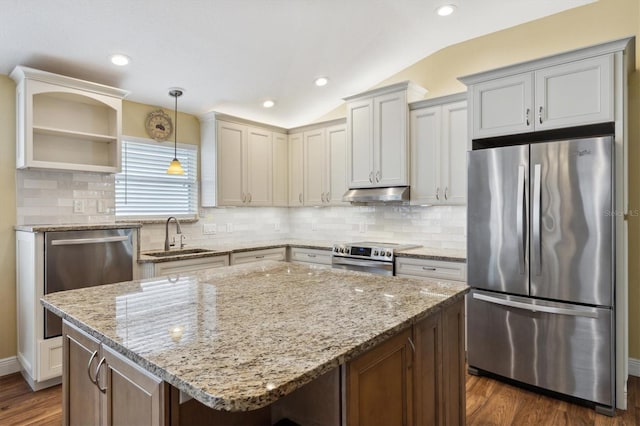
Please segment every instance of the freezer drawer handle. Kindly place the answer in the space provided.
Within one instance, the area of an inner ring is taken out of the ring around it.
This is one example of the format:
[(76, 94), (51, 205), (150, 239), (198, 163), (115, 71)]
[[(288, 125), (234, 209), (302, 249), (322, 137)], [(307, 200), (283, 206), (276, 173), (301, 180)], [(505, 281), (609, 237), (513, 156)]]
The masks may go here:
[(92, 238), (72, 239), (68, 239), (52, 240), (51, 244), (54, 246), (73, 245), (90, 244), (94, 244), (116, 242), (126, 241), (130, 238), (127, 236), (116, 236), (112, 237)]
[(540, 305), (533, 304), (493, 297), (482, 294), (474, 293), (473, 298), (478, 300), (510, 307), (518, 308), (534, 312), (539, 312), (592, 318), (598, 318), (598, 314), (597, 310), (588, 308), (563, 308)]

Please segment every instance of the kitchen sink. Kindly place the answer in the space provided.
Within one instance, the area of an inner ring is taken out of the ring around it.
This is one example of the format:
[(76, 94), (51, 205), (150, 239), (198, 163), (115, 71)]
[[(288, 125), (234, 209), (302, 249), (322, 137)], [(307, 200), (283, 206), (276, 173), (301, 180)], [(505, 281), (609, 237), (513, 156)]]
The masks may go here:
[(141, 254), (154, 257), (165, 257), (183, 255), (192, 254), (209, 253), (213, 253), (217, 250), (198, 248), (191, 248), (187, 249), (178, 249), (166, 251), (146, 252)]

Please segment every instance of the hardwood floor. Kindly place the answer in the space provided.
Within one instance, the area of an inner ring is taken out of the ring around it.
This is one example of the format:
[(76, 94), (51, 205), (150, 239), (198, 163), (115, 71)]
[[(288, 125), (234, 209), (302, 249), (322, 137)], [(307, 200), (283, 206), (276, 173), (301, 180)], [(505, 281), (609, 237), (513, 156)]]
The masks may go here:
[[(466, 376), (467, 425), (516, 425), (520, 426), (533, 425), (539, 426), (584, 425), (640, 425), (640, 378), (631, 376), (628, 383), (629, 405), (627, 411), (620, 411), (612, 418), (595, 413), (593, 409), (562, 401), (528, 391), (485, 377)], [(60, 425), (62, 421), (61, 404), (61, 386), (53, 387), (36, 393), (32, 392), (19, 373), (0, 377), (0, 425)]]

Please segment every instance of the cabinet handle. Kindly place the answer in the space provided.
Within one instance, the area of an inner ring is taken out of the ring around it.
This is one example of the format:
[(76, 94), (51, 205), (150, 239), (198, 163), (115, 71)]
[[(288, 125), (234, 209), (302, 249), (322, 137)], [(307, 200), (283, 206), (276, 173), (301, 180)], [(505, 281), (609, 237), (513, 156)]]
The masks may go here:
[(435, 271), (438, 269), (434, 267), (422, 267), (423, 270), (428, 271)]
[(444, 196), (446, 201), (447, 199), (448, 201), (448, 187), (449, 186), (445, 187)]
[(91, 375), (91, 366), (98, 352), (96, 351), (95, 350), (92, 354), (88, 363), (87, 370), (88, 375), (91, 382), (95, 385), (97, 385), (97, 375), (95, 380), (94, 380)]
[(376, 182), (380, 182), (381, 178), (381, 173), (382, 172), (378, 171), (376, 173)]
[(303, 197), (302, 193), (299, 193), (299, 201), (301, 205), (303, 202), (303, 198), (301, 197)]
[(543, 117), (542, 119), (543, 111), (543, 106), (540, 106), (539, 109), (539, 116), (538, 114), (539, 119), (539, 123), (542, 124), (543, 122)]
[(409, 337), (408, 336), (408, 341), (411, 347), (413, 352), (415, 353), (416, 352), (416, 348), (411, 338)]
[(325, 194), (323, 191), (321, 194), (321, 202), (324, 202), (322, 203), (326, 202), (325, 195)]
[(326, 200), (329, 204), (330, 200), (330, 192), (327, 192), (326, 195)]
[(102, 357), (96, 369), (96, 384), (98, 388), (103, 394), (107, 392), (107, 387), (101, 387), (99, 379), (99, 374), (101, 367), (105, 364), (106, 358)]
[(373, 183), (373, 171), (371, 171), (369, 175), (369, 179), (370, 183)]
[(251, 203), (252, 199), (252, 195), (250, 192), (248, 195), (248, 202)]
[(436, 194), (436, 199), (439, 200), (440, 200), (439, 195), (439, 187), (437, 187)]
[(261, 259), (265, 257), (264, 255), (258, 255), (254, 257), (257, 259)]
[(242, 197), (242, 202), (245, 203), (246, 203), (246, 196), (244, 192), (242, 192), (242, 196), (241, 199)]
[(525, 113), (526, 119), (526, 126), (530, 126), (530, 108), (527, 108)]
[(311, 258), (315, 258), (317, 256), (314, 254), (307, 254), (307, 256)]

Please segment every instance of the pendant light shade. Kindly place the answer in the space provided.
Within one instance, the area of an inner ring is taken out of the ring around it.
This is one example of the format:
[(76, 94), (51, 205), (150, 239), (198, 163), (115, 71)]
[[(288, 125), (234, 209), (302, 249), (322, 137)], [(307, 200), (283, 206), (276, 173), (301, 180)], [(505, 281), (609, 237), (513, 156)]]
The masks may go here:
[(167, 174), (178, 175), (183, 175), (184, 171), (177, 157), (177, 131), (178, 127), (177, 118), (177, 101), (178, 97), (182, 95), (184, 91), (177, 89), (173, 89), (169, 91), (169, 95), (175, 97), (175, 103), (174, 126), (174, 158), (171, 162), (167, 170)]

